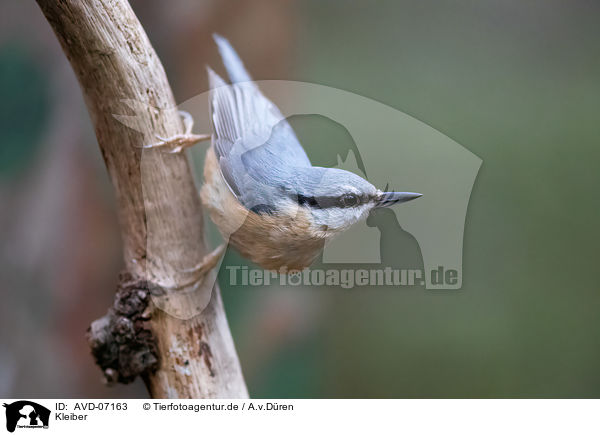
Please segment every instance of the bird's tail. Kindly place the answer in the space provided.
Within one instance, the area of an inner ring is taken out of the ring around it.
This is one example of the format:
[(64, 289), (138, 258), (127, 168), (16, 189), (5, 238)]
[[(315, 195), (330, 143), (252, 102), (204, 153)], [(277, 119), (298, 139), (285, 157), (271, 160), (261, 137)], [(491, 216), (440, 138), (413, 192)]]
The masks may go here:
[(227, 39), (217, 34), (213, 34), (213, 37), (217, 45), (225, 67), (232, 83), (245, 82), (250, 82), (252, 79), (246, 70), (240, 58)]

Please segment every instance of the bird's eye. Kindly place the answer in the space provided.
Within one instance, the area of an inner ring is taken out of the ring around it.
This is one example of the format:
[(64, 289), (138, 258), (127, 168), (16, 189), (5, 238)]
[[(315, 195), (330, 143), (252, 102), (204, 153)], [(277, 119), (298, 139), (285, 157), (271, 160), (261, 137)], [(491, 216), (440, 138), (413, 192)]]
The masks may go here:
[(352, 207), (358, 205), (359, 201), (359, 199), (357, 195), (353, 194), (344, 194), (340, 199), (340, 203), (341, 207)]

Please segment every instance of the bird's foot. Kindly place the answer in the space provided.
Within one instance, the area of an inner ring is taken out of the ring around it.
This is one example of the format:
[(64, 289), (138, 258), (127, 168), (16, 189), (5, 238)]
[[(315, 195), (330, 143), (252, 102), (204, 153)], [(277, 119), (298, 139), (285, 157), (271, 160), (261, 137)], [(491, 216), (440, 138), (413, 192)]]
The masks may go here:
[(182, 134), (178, 134), (167, 138), (163, 138), (157, 135), (158, 142), (141, 146), (143, 149), (162, 148), (167, 149), (166, 153), (173, 154), (182, 152), (185, 148), (189, 148), (199, 142), (210, 139), (211, 135)]
[(219, 260), (225, 251), (226, 249), (226, 244), (221, 244), (211, 252), (205, 255), (200, 263), (196, 266), (188, 269), (184, 269), (183, 272), (190, 273), (198, 273), (202, 275), (207, 273), (216, 266)]
[(178, 275), (185, 275), (172, 286), (161, 286), (154, 291), (150, 289), (155, 306), (170, 315), (179, 319), (190, 319), (199, 314), (207, 307), (211, 300), (214, 288), (217, 278), (217, 272), (216, 268), (226, 248), (224, 243), (213, 251), (203, 257), (197, 266), (187, 269), (177, 269)]
[(181, 272), (188, 273), (192, 275), (189, 280), (177, 286), (177, 289), (188, 288), (193, 286), (194, 287), (201, 283), (211, 270), (215, 268), (226, 249), (226, 244), (222, 244), (211, 252), (204, 256), (199, 264), (191, 268), (181, 270)]
[(140, 148), (147, 149), (151, 149), (164, 148), (168, 150), (166, 152), (173, 154), (182, 152), (184, 149), (192, 146), (199, 142), (211, 139), (211, 134), (198, 135), (191, 132), (193, 127), (193, 118), (188, 112), (182, 111), (178, 111), (182, 117), (185, 128), (185, 133), (172, 136), (168, 138), (164, 138), (157, 135), (156, 136), (159, 142), (144, 145)]

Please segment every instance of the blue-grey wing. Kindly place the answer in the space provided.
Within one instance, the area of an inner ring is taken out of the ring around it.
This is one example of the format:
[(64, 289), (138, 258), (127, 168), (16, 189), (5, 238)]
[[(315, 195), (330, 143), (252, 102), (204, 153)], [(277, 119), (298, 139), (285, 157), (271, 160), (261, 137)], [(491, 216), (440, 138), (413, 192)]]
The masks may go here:
[[(324, 176), (332, 169), (309, 166), (301, 166), (289, 164), (284, 157), (274, 153), (271, 143), (280, 136), (275, 133), (266, 143), (262, 144), (262, 139), (250, 137), (233, 145), (231, 153), (227, 159), (221, 159), (221, 166), (225, 179), (230, 178), (229, 184), (236, 187), (238, 200), (247, 208), (259, 212), (274, 213), (278, 212), (280, 207), (290, 203), (284, 199), (298, 202), (301, 195), (307, 195), (317, 190), (323, 183)], [(249, 142), (257, 146), (248, 146)]]
[[(269, 195), (260, 195), (255, 191), (264, 187), (247, 180), (269, 180), (269, 172), (284, 172), (285, 167), (310, 167), (311, 163), (291, 127), (274, 104), (268, 100), (252, 82), (236, 83), (228, 86), (215, 72), (208, 70), (211, 91), (210, 100), (210, 113), (213, 132), (213, 146), (224, 178), (231, 190), (245, 206), (251, 209), (254, 196), (259, 196), (263, 199)], [(250, 152), (265, 164), (259, 168), (265, 174), (249, 174), (241, 159), (242, 155)]]
[[(278, 155), (272, 153), (267, 144), (262, 144), (262, 139), (255, 137), (249, 137), (234, 144), (229, 155), (225, 158), (220, 158), (220, 167), (225, 180), (240, 202), (247, 208), (251, 210), (265, 212), (275, 212), (281, 203), (277, 200), (284, 194), (291, 195), (294, 191), (294, 184), (295, 178), (293, 174), (297, 172), (297, 168), (289, 165)], [(257, 145), (249, 148), (249, 143)]]
[[(230, 80), (234, 85), (219, 92), (213, 92), (212, 107), (219, 112), (215, 116), (221, 118), (221, 128), (225, 129), (229, 135), (230, 143), (222, 145), (222, 151), (226, 151), (237, 139), (245, 137), (250, 134), (271, 136), (275, 134), (277, 138), (271, 141), (269, 145), (274, 153), (282, 156), (285, 160), (297, 165), (303, 166), (310, 165), (310, 161), (291, 127), (284, 118), (277, 107), (262, 94), (249, 75), (237, 53), (226, 38), (214, 33), (214, 39), (217, 45)], [(209, 81), (211, 89), (226, 86), (225, 82), (213, 72), (209, 70)], [(275, 133), (270, 133), (276, 125), (280, 126)]]

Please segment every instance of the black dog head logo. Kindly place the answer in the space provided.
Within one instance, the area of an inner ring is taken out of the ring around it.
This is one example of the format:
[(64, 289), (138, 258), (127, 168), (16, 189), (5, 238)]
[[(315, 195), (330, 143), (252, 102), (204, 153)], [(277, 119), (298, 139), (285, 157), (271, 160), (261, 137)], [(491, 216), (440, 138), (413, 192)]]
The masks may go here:
[(50, 414), (50, 410), (34, 402), (24, 400), (2, 405), (6, 408), (6, 427), (9, 432), (14, 432), (18, 422), (20, 426), (48, 427)]

